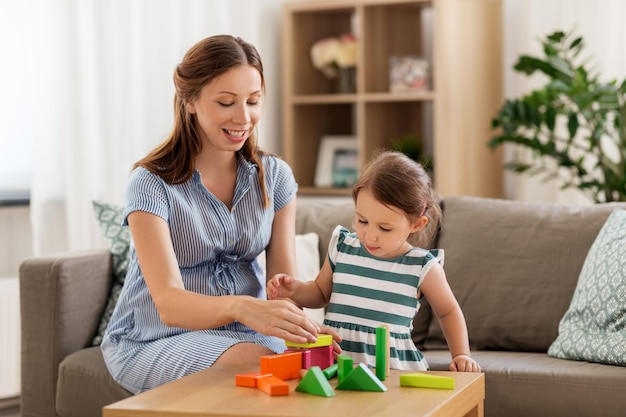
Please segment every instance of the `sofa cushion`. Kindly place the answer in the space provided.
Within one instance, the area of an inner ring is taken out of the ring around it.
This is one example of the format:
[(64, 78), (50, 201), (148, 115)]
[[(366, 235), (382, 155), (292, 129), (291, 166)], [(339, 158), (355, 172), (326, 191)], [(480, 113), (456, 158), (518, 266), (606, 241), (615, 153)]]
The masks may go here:
[[(512, 201), (471, 197), (450, 197), (445, 199), (443, 222), (438, 246), (446, 252), (445, 270), (451, 287), (465, 315), (472, 349), (511, 350), (546, 352), (557, 336), (559, 323), (570, 303), (585, 257), (598, 232), (614, 208), (626, 205), (613, 203), (586, 206)], [(425, 345), (429, 348), (441, 348), (447, 345), (436, 320), (432, 320)]]
[(114, 280), (107, 303), (101, 317), (97, 333), (92, 342), (93, 345), (99, 345), (107, 326), (120, 294), (129, 264), (130, 232), (128, 228), (122, 226), (123, 214), (123, 207), (97, 201), (92, 201), (95, 216), (100, 228), (112, 254), (112, 259)]
[(569, 308), (559, 324), (559, 335), (549, 349), (548, 354), (554, 357), (626, 366), (626, 211), (617, 208), (607, 220), (590, 249), (585, 261)]
[[(319, 240), (318, 234), (312, 233), (299, 234), (295, 237), (298, 276), (298, 280), (305, 281), (315, 280), (320, 269)], [(304, 312), (313, 320), (317, 323), (322, 323), (325, 312), (324, 308), (313, 309), (303, 308)], [(266, 254), (264, 250), (257, 258), (264, 273), (266, 273)]]
[(131, 396), (133, 395), (121, 387), (113, 380), (104, 362), (100, 348), (96, 346), (81, 350), (71, 354), (64, 359), (59, 366), (59, 370), (56, 399), (56, 414), (61, 417), (80, 417), (101, 415), (104, 406)]
[(301, 199), (297, 201), (296, 222), (296, 233), (300, 234), (311, 233), (316, 233), (319, 237), (319, 242), (320, 264), (324, 261), (327, 253), (328, 245), (333, 230), (339, 224), (353, 230), (354, 212), (354, 206), (352, 200), (340, 200), (337, 202), (316, 201), (307, 199)]
[[(587, 417), (591, 416), (614, 417), (622, 417), (626, 408), (626, 373), (622, 367), (551, 358), (545, 353), (489, 351), (475, 351), (471, 354), (481, 366), (485, 376), (485, 392), (484, 415), (513, 417), (548, 416)], [(450, 359), (449, 351), (425, 351), (425, 356), (432, 370), (447, 370)]]

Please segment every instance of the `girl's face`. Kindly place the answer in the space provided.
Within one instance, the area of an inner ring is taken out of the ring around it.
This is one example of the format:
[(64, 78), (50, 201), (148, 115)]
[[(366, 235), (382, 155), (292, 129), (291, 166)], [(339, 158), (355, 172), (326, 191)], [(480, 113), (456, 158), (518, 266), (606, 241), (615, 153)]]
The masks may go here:
[(407, 252), (412, 246), (406, 241), (410, 234), (422, 229), (427, 221), (425, 217), (421, 217), (416, 221), (412, 223), (403, 211), (395, 207), (385, 205), (376, 200), (369, 189), (365, 188), (358, 193), (356, 200), (355, 231), (363, 246), (370, 254), (379, 258), (391, 258), (399, 256)]
[(245, 142), (254, 130), (262, 114), (262, 81), (260, 73), (253, 66), (245, 65), (232, 68), (203, 87), (198, 98), (187, 105), (187, 110), (196, 115), (201, 137), (204, 145), (219, 151), (228, 151), (232, 152), (240, 150)]

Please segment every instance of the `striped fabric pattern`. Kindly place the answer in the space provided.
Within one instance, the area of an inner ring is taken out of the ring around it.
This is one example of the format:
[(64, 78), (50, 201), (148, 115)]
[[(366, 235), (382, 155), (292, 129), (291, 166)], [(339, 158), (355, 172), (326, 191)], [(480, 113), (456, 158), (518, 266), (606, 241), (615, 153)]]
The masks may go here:
[[(129, 214), (137, 210), (155, 214), (168, 222), (184, 285), (188, 290), (207, 295), (247, 295), (266, 299), (265, 278), (255, 258), (269, 243), (274, 213), (294, 199), (297, 187), (289, 166), (274, 156), (263, 156), (270, 206), (267, 210), (263, 208), (256, 166), (240, 157), (233, 203), (231, 210), (208, 191), (202, 183), (200, 173), (196, 171), (190, 180), (182, 184), (170, 185), (143, 168), (137, 168), (132, 172), (127, 191), (127, 203), (124, 213), (124, 225)], [(129, 391), (136, 393), (152, 388), (208, 367), (228, 348), (239, 342), (254, 342), (267, 347), (275, 352), (285, 351), (284, 341), (260, 334), (237, 322), (216, 329), (196, 331), (166, 326), (161, 322), (142, 275), (132, 243), (129, 268), (124, 286), (101, 345), (105, 361), (114, 379)]]
[(361, 245), (356, 234), (341, 226), (337, 226), (333, 232), (328, 251), (333, 274), (333, 290), (324, 323), (336, 329), (343, 339), (341, 348), (356, 361), (375, 366), (376, 328), (382, 324), (388, 324), (390, 331), (390, 365), (392, 369), (411, 370), (428, 370), (427, 363), (421, 352), (415, 347), (411, 337), (413, 319), (417, 313), (420, 305), (417, 296), (424, 278), (434, 263), (438, 262), (443, 263), (443, 251), (414, 248), (402, 256), (389, 259), (376, 258), (368, 253)]

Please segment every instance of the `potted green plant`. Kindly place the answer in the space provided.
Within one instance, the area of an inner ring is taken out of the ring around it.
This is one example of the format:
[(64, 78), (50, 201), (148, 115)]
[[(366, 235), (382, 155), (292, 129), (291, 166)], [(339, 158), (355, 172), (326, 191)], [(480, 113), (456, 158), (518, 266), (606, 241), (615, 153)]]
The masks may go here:
[(517, 173), (533, 175), (541, 174), (548, 179), (555, 178), (564, 188), (578, 188), (595, 202), (626, 201), (626, 80), (620, 83), (615, 80), (604, 82), (600, 81), (597, 74), (593, 74), (581, 55), (584, 45), (583, 38), (559, 31), (542, 38), (544, 58), (522, 55), (513, 69), (529, 76), (536, 72), (542, 73), (549, 79), (544, 86), (518, 98), (506, 100), (492, 121), (492, 128), (499, 133), (487, 143), (492, 149), (507, 143), (515, 145), (516, 150), (530, 150), (531, 159), (516, 152), (512, 161), (505, 163), (505, 168)]

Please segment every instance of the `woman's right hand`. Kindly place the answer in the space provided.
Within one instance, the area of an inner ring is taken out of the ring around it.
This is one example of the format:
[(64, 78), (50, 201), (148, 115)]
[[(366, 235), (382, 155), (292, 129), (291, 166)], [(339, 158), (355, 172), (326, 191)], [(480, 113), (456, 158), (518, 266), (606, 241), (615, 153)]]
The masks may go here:
[(245, 301), (240, 303), (236, 316), (237, 320), (254, 330), (264, 334), (277, 337), (295, 343), (312, 343), (317, 340), (317, 336), (320, 330), (319, 326), (312, 320), (297, 306), (290, 301), (286, 300), (262, 300), (251, 297), (245, 297)]

